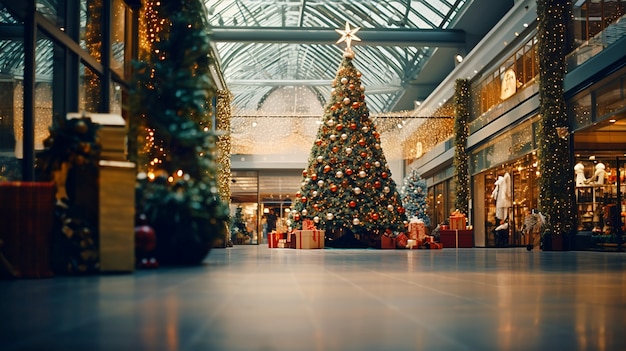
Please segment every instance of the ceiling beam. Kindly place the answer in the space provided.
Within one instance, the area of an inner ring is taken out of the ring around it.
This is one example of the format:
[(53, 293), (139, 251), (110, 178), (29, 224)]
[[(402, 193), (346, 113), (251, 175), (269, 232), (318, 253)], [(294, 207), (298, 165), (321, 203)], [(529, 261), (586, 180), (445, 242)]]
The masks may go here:
[[(245, 28), (237, 27), (213, 27), (212, 32), (212, 40), (219, 42), (264, 43), (309, 44), (335, 44), (338, 39), (338, 34), (332, 29), (308, 29), (292, 27), (249, 27)], [(357, 45), (380, 46), (441, 47), (459, 47), (464, 48), (466, 42), (465, 31), (450, 29), (361, 29), (357, 35), (363, 40)]]

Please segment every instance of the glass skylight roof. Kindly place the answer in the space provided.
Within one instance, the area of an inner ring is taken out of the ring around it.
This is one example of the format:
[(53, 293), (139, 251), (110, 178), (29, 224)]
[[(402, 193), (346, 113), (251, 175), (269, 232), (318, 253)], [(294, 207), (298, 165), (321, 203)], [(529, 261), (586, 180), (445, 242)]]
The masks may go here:
[[(466, 4), (466, 0), (451, 1), (441, 0), (396, 0), (392, 1), (356, 0), (206, 0), (210, 24), (216, 31), (222, 29), (244, 29), (252, 32), (268, 28), (280, 29), (286, 33), (293, 29), (323, 30), (343, 28), (348, 21), (352, 27), (362, 27), (362, 32), (367, 30), (388, 31), (391, 37), (394, 29), (448, 29)], [(280, 86), (304, 86), (312, 90), (323, 105), (330, 94), (330, 84), (340, 63), (345, 45), (332, 43), (308, 44), (282, 43), (279, 30), (275, 43), (218, 42), (216, 46), (221, 59), (221, 67), (228, 87), (234, 94), (234, 110), (254, 111), (260, 108), (266, 96)], [(435, 49), (434, 47), (403, 46), (368, 46), (367, 42), (357, 43), (353, 44), (356, 54), (355, 65), (363, 74), (362, 81), (366, 88), (368, 106), (371, 112), (390, 112), (400, 97), (405, 85), (416, 77)]]

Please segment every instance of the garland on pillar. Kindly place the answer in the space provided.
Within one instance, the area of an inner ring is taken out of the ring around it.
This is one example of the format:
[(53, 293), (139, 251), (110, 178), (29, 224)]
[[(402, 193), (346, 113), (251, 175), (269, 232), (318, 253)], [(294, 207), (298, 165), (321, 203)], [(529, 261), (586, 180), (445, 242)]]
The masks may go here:
[(572, 207), (573, 179), (570, 168), (571, 162), (570, 157), (568, 124), (563, 84), (565, 73), (566, 36), (570, 2), (555, 0), (537, 0), (538, 26), (538, 43), (537, 48), (539, 67), (540, 128), (538, 134), (538, 158), (540, 175), (539, 182), (539, 207), (547, 219), (546, 233), (557, 235), (567, 234), (572, 231), (574, 218)]
[(231, 126), (232, 111), (231, 107), (232, 97), (231, 93), (227, 90), (218, 90), (217, 94), (216, 119), (216, 129), (218, 133), (217, 144), (218, 152), (217, 156), (218, 170), (218, 180), (220, 195), (223, 202), (230, 203), (231, 195), (230, 182), (231, 184), (231, 165), (230, 161), (231, 147), (231, 136), (230, 132)]
[(469, 133), (468, 123), (470, 114), (469, 105), (470, 98), (469, 89), (469, 83), (467, 79), (457, 79), (455, 86), (455, 96), (454, 94), (455, 110), (454, 139), (455, 147), (454, 164), (456, 181), (455, 198), (455, 208), (464, 214), (468, 215), (469, 193), (469, 158), (466, 150), (467, 140)]

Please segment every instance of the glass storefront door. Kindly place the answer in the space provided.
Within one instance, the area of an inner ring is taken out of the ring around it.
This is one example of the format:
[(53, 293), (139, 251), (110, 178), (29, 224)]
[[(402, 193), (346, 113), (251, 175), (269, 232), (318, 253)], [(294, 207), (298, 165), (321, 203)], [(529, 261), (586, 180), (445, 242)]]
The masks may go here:
[(267, 234), (273, 231), (286, 232), (289, 226), (288, 217), (291, 210), (291, 205), (296, 192), (300, 189), (300, 184), (302, 180), (301, 170), (258, 170), (252, 171), (239, 170), (232, 171), (231, 196), (231, 215), (233, 219), (231, 227), (231, 239), (235, 245), (253, 244), (254, 245), (267, 243)]

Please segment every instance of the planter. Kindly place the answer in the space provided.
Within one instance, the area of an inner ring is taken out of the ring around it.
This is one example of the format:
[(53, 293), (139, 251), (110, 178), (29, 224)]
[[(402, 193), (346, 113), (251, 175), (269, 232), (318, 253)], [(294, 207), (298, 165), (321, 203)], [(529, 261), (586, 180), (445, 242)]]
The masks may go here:
[(51, 240), (54, 217), (55, 187), (53, 182), (0, 182), (0, 213), (2, 213), (3, 220), (0, 226), (0, 238), (3, 242), (0, 248), (0, 257), (4, 255), (0, 271), (7, 271), (11, 276), (21, 278), (41, 278), (53, 276), (50, 263)]

